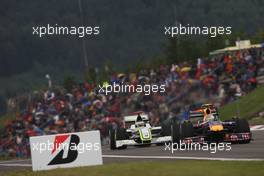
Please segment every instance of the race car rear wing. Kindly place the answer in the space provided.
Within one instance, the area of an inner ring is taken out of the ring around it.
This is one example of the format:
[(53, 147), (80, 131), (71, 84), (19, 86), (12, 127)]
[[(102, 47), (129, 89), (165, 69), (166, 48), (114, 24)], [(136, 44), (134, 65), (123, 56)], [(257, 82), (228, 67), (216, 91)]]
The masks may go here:
[[(127, 116), (124, 116), (124, 124), (125, 128), (130, 128), (131, 125), (135, 124), (135, 122), (137, 119), (138, 115), (131, 115)], [(148, 115), (146, 114), (142, 114), (140, 115), (142, 119), (145, 123), (149, 121)]]
[[(189, 116), (190, 120), (192, 118), (203, 118), (204, 116), (204, 112), (201, 110), (196, 110), (194, 111), (189, 111)], [(211, 114), (215, 116), (218, 116), (218, 114), (217, 110), (211, 110)]]
[[(139, 115), (131, 115), (129, 116), (125, 116), (124, 119), (125, 122), (135, 122), (138, 116)], [(144, 114), (140, 115), (143, 121), (148, 121), (149, 119), (147, 114)]]

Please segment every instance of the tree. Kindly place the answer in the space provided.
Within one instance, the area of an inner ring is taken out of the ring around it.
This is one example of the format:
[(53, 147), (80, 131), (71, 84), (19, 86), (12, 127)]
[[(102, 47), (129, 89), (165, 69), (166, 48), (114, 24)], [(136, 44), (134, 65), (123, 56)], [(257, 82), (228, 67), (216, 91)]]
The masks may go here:
[(64, 88), (68, 91), (66, 92), (71, 92), (74, 85), (76, 85), (76, 82), (74, 77), (72, 76), (68, 76), (64, 78), (63, 87), (64, 85)]

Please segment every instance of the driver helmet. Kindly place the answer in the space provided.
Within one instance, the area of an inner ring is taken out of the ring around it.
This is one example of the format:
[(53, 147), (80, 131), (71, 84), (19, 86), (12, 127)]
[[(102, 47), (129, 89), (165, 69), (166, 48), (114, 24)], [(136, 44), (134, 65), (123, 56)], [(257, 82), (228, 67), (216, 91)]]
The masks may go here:
[(135, 123), (136, 127), (144, 127), (145, 125), (146, 124), (142, 121), (138, 121)]
[(204, 121), (211, 121), (215, 119), (214, 115), (212, 114), (210, 109), (208, 108), (205, 109)]

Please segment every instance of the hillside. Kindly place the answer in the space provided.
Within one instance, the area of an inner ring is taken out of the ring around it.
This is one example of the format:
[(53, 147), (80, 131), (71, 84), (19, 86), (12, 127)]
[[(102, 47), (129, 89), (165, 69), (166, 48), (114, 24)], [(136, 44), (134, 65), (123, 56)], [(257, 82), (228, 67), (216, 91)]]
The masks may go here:
[(264, 85), (260, 86), (256, 89), (250, 93), (238, 100), (234, 102), (228, 104), (220, 108), (220, 115), (221, 119), (229, 119), (237, 115), (237, 107), (239, 107), (240, 113), (240, 117), (250, 119), (256, 116), (259, 112), (264, 110), (264, 101), (263, 103), (264, 97)]
[[(189, 0), (183, 1), (174, 0), (162, 1), (155, 0), (151, 1), (143, 0), (126, 1), (122, 0), (116, 0), (114, 4), (111, 1), (93, 0), (82, 1), (84, 25), (97, 25), (101, 26), (101, 34), (97, 37), (85, 38), (89, 64), (91, 67), (103, 65), (106, 62), (111, 62), (114, 67), (121, 69), (125, 69), (130, 63), (145, 62), (162, 54), (166, 55), (165, 49), (167, 44), (167, 39), (163, 34), (163, 25), (173, 25), (177, 21), (183, 24), (188, 24), (204, 26), (209, 25), (228, 25), (232, 26), (234, 32), (244, 31), (247, 35), (263, 30), (264, 19), (262, 18), (264, 2), (260, 0), (248, 1), (249, 0), (233, 1), (228, 0), (220, 1), (212, 1), (208, 0), (196, 1)], [(3, 0), (0, 9), (1, 13), (0, 18), (1, 23), (0, 32), (0, 58), (1, 62), (0, 67), (0, 81), (6, 83), (0, 89), (0, 94), (6, 94), (6, 92), (15, 92), (22, 90), (32, 89), (36, 86), (43, 86), (43, 75), (48, 72), (60, 81), (65, 75), (74, 73), (80, 77), (84, 69), (82, 50), (82, 43), (80, 39), (75, 37), (49, 37), (39, 38), (32, 35), (32, 26), (54, 24), (63, 25), (82, 25), (82, 21), (80, 17), (80, 10), (77, 1), (66, 0), (62, 2), (57, 0), (45, 1), (38, 1), (30, 0), (26, 3), (16, 0), (11, 1)]]

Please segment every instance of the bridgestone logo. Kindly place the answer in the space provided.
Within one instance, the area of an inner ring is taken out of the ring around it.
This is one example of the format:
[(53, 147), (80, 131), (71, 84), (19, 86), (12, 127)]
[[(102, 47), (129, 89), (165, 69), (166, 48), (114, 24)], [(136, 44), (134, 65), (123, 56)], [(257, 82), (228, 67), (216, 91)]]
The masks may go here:
[(54, 147), (52, 151), (52, 155), (57, 149), (58, 145), (62, 144), (69, 136), (71, 137), (70, 140), (69, 148), (68, 149), (68, 153), (66, 158), (63, 158), (65, 150), (66, 149), (63, 149), (47, 164), (50, 165), (64, 164), (73, 162), (77, 158), (78, 154), (78, 152), (77, 148), (73, 148), (70, 146), (77, 146), (79, 144), (80, 140), (79, 136), (72, 134), (74, 135), (66, 135), (56, 136), (55, 139), (54, 143)]

